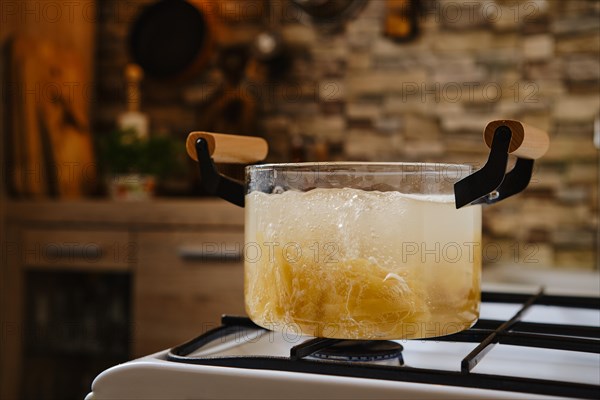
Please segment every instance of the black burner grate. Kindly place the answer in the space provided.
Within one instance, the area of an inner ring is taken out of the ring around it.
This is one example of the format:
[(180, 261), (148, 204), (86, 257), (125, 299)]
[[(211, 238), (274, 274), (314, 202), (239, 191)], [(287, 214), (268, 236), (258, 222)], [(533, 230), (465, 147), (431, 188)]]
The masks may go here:
[(251, 356), (194, 357), (190, 354), (217, 339), (250, 329), (263, 329), (244, 317), (223, 316), (221, 326), (170, 350), (167, 357), (169, 361), (206, 365), (253, 369), (278, 370), (352, 377), (444, 385), (580, 398), (595, 399), (600, 398), (600, 386), (579, 383), (476, 373), (470, 372), (496, 344), (523, 346), (600, 354), (600, 327), (521, 322), (521, 318), (531, 305), (543, 305), (600, 310), (600, 298), (591, 297), (546, 295), (541, 289), (536, 295), (488, 292), (482, 292), (482, 302), (497, 303), (524, 304), (510, 320), (502, 321), (481, 319), (471, 329), (447, 336), (429, 339), (439, 341), (480, 343), (477, 347), (461, 361), (461, 372), (430, 369), (311, 359), (306, 358), (343, 340), (319, 338), (312, 339), (293, 347), (289, 357)]

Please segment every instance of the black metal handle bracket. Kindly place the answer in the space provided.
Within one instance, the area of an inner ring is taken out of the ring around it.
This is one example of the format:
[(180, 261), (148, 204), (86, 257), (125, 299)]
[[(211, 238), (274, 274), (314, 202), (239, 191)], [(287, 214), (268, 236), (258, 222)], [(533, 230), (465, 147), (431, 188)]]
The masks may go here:
[(245, 186), (244, 182), (236, 180), (219, 173), (210, 155), (208, 147), (208, 142), (202, 138), (198, 138), (195, 143), (195, 147), (198, 159), (201, 177), (201, 184), (206, 193), (210, 195), (215, 195), (229, 202), (241, 207), (245, 206)]
[(454, 184), (456, 209), (467, 205), (480, 204), (493, 204), (520, 192), (526, 188), (530, 181), (533, 171), (534, 160), (518, 158), (512, 170), (506, 173), (508, 161), (508, 151), (512, 136), (512, 132), (508, 126), (502, 125), (495, 130), (489, 156), (485, 165), (479, 170)]

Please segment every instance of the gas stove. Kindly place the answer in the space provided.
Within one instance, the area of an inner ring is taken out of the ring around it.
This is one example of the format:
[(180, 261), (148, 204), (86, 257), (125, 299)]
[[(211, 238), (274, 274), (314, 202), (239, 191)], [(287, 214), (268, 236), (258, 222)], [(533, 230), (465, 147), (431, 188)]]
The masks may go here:
[(349, 341), (299, 336), (292, 331), (274, 332), (263, 329), (244, 317), (223, 316), (221, 325), (182, 345), (111, 368), (97, 377), (86, 400), (133, 399), (313, 399), (492, 398), (496, 399), (537, 398), (586, 398), (595, 399), (600, 397), (600, 298), (596, 296), (565, 296), (538, 289), (534, 291), (483, 291), (480, 319), (471, 329), (448, 336), (424, 340), (375, 341)]

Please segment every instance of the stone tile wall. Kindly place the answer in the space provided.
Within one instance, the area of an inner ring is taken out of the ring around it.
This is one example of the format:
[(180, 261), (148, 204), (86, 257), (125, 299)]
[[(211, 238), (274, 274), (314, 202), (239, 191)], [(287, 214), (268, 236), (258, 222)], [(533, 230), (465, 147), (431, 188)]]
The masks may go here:
[[(306, 159), (459, 162), (481, 166), (488, 155), (480, 133), (489, 120), (500, 118), (518, 119), (549, 131), (551, 138), (550, 152), (537, 163), (533, 180), (527, 192), (484, 210), (484, 259), (487, 264), (502, 263), (542, 266), (598, 268), (598, 218), (599, 150), (593, 146), (593, 125), (600, 111), (600, 1), (516, 0), (477, 1), (457, 0), (424, 1), (424, 12), (420, 19), (421, 35), (410, 43), (396, 43), (382, 34), (387, 2), (374, 0), (339, 34), (330, 34), (300, 23), (285, 1), (281, 34), (293, 57), (284, 80), (254, 79), (251, 74), (234, 90), (256, 103), (256, 126), (252, 133), (266, 137), (271, 145), (270, 162), (289, 161), (299, 139), (305, 145)], [(99, 131), (110, 128), (124, 101), (122, 69), (127, 59), (125, 40), (129, 23), (145, 1), (120, 2), (102, 1), (98, 47), (98, 81), (96, 123)], [(192, 80), (180, 83), (143, 82), (144, 106), (154, 129), (184, 138), (188, 131), (203, 128), (202, 121), (210, 107), (209, 88), (220, 76), (215, 66)], [(261, 2), (219, 1), (219, 15), (229, 33), (218, 39), (220, 48), (234, 42), (250, 45), (255, 36), (264, 29), (260, 11), (255, 16), (246, 11), (260, 9)]]

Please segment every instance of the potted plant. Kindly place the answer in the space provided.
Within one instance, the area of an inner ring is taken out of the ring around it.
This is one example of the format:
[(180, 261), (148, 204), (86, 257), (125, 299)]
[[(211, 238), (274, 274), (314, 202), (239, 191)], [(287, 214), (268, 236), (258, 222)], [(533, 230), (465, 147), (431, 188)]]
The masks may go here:
[(98, 138), (99, 159), (101, 163), (101, 168), (105, 174), (108, 191), (111, 197), (118, 200), (142, 200), (154, 197), (157, 181), (182, 168), (182, 156), (181, 151), (182, 145), (172, 138), (166, 136), (152, 135), (141, 137), (137, 135), (135, 130), (116, 130)]

